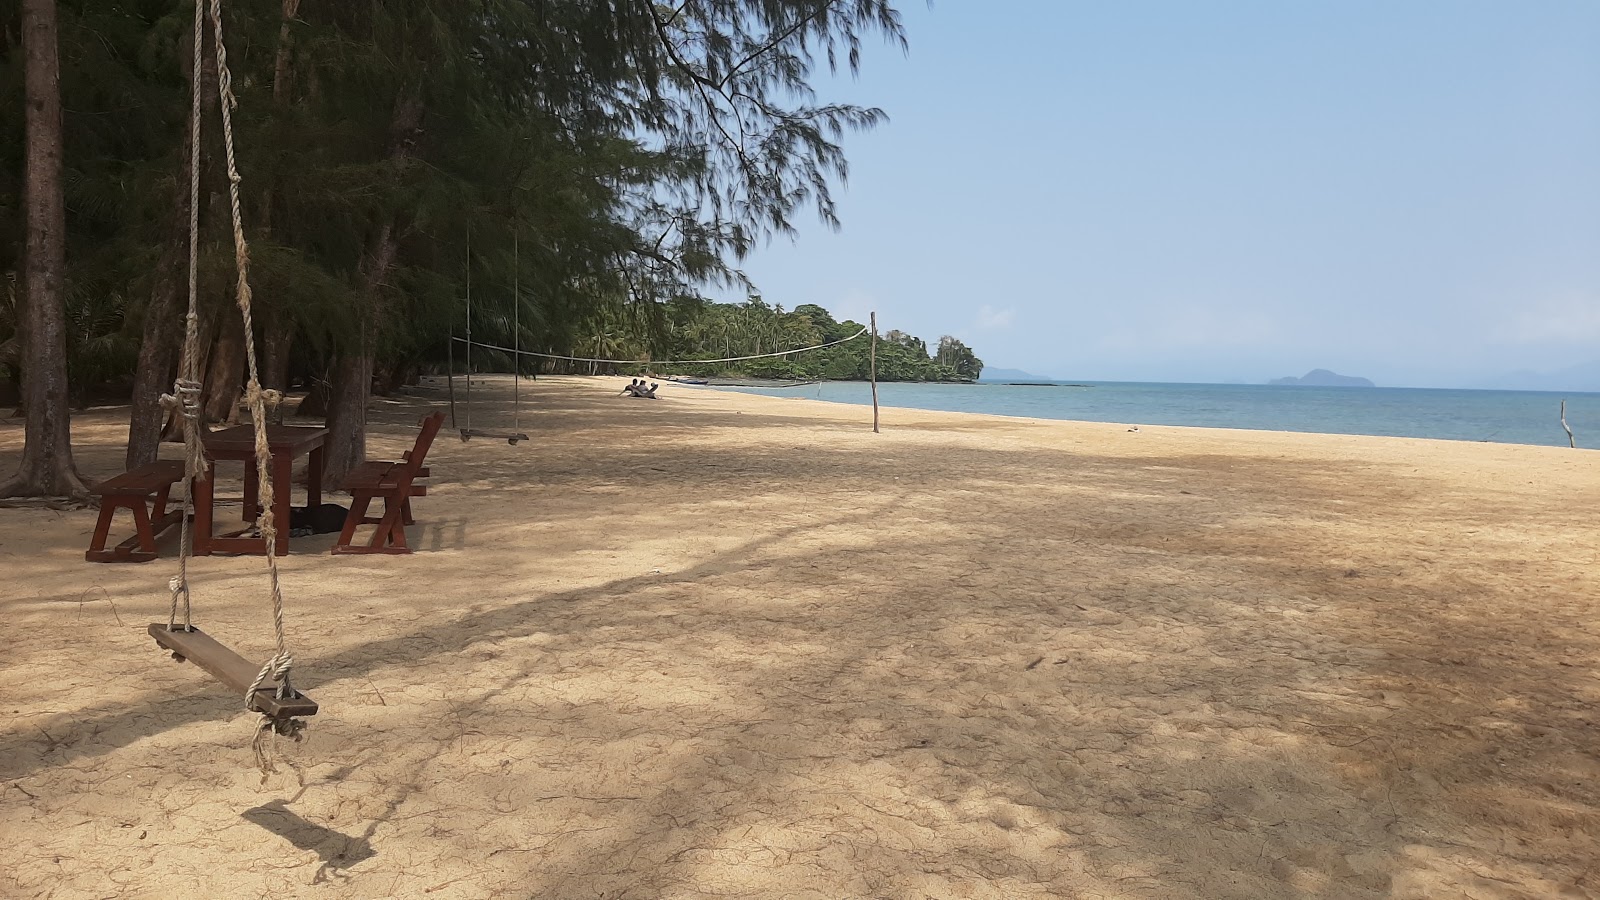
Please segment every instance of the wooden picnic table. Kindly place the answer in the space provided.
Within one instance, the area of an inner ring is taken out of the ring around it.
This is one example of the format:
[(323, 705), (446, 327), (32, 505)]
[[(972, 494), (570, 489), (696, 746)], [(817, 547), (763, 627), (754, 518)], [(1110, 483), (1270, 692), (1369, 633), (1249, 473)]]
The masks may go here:
[[(291, 477), (295, 460), (308, 454), (307, 503), (311, 509), (321, 504), (324, 445), (329, 430), (324, 427), (268, 425), (267, 440), (271, 457), (275, 519), (277, 530), (276, 555), (282, 556), (288, 553), (291, 507)], [(242, 425), (209, 433), (202, 438), (206, 454), (211, 461), (241, 461), (245, 463), (243, 520), (253, 523), (260, 515), (254, 433), (251, 425)], [(215, 552), (264, 554), (268, 551), (264, 538), (244, 536), (243, 532), (214, 536), (214, 478), (197, 480), (193, 486), (195, 538), (194, 551), (195, 555), (208, 555)]]

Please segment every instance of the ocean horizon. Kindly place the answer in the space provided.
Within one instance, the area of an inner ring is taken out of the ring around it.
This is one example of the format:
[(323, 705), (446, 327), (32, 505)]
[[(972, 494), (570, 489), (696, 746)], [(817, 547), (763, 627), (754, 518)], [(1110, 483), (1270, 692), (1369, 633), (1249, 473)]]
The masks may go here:
[[(1566, 418), (1579, 447), (1600, 446), (1600, 393), (1429, 388), (1359, 387), (1042, 380), (1025, 383), (979, 381), (971, 384), (879, 383), (879, 403), (884, 406), (1033, 418), (1141, 425), (1161, 425), (1420, 438), (1567, 447), (1569, 442), (1560, 422), (1560, 401), (1567, 400)], [(789, 387), (712, 386), (716, 389), (864, 405), (871, 405), (871, 388), (867, 382), (823, 382)]]

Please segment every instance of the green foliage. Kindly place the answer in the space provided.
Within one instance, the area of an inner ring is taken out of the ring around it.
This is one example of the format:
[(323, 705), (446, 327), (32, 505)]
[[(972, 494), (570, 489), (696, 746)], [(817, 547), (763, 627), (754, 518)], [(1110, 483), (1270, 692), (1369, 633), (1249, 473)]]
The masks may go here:
[[(467, 329), (464, 294), (470, 276), (474, 299), (471, 329), (476, 340), (560, 353), (645, 358), (689, 342), (771, 348), (805, 344), (844, 328), (816, 307), (803, 316), (755, 304), (735, 321), (699, 298), (707, 287), (746, 284), (737, 262), (762, 239), (787, 232), (804, 209), (837, 224), (831, 190), (847, 173), (841, 138), (884, 120), (880, 110), (816, 102), (809, 83), (820, 70), (856, 70), (866, 38), (905, 45), (898, 15), (887, 0), (698, 0), (664, 7), (644, 0), (592, 4), (557, 0), (392, 0), (382, 3), (307, 2), (286, 22), (281, 0), (231, 0), (224, 4), (245, 217), (251, 243), (257, 320), (291, 325), (297, 374), (319, 376), (332, 356), (357, 345), (374, 348), (380, 369), (443, 363), (451, 334)], [(66, 163), (71, 378), (76, 388), (124, 379), (132, 367), (161, 249), (187, 215), (185, 127), (189, 117), (190, 6), (165, 0), (59, 0)], [(202, 301), (216, 309), (231, 299), (231, 245), (216, 107), (210, 106), (203, 131)], [(0, 118), (0, 277), (19, 269), (22, 116)], [(20, 110), (20, 54), (16, 0), (0, 0), (0, 105)], [(853, 349), (819, 357), (828, 373), (857, 373)], [(0, 358), (15, 333), (15, 316), (0, 308)], [(484, 351), (473, 362), (508, 367), (511, 359)], [(375, 254), (387, 241), (394, 250), (374, 279)]]
[[(626, 367), (630, 372), (657, 369), (688, 375), (811, 380), (853, 380), (869, 378), (871, 343), (861, 324), (851, 321), (837, 322), (827, 310), (812, 304), (801, 305), (789, 313), (753, 294), (744, 304), (722, 304), (682, 300), (669, 305), (669, 335), (660, 345), (652, 345), (635, 325), (631, 341), (623, 323), (612, 345), (625, 354), (639, 353), (641, 347), (659, 346), (653, 358), (677, 361), (754, 356), (842, 341), (838, 344), (791, 355), (724, 363), (653, 365), (642, 355), (638, 367)], [(880, 381), (975, 381), (983, 364), (964, 344), (948, 336), (941, 340), (941, 357), (930, 357), (922, 340), (897, 330), (883, 335), (877, 344), (877, 374)], [(607, 356), (591, 352), (582, 355)]]

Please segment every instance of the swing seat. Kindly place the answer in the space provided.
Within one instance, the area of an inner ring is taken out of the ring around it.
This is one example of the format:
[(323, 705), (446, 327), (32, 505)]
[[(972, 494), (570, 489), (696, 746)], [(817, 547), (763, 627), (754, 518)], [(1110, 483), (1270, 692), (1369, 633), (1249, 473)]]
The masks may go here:
[(525, 433), (509, 433), (491, 432), (474, 429), (460, 429), (460, 436), (463, 443), (474, 437), (485, 437), (506, 440), (508, 444), (514, 446), (520, 441), (525, 441), (529, 439)]
[[(158, 645), (172, 653), (175, 659), (190, 661), (225, 685), (237, 695), (242, 695), (254, 681), (261, 667), (253, 664), (200, 630), (170, 630), (166, 623), (151, 623), (147, 629)], [(277, 698), (278, 682), (270, 679), (254, 692), (249, 703), (250, 708), (276, 719), (316, 715), (318, 703), (298, 691), (290, 698)]]

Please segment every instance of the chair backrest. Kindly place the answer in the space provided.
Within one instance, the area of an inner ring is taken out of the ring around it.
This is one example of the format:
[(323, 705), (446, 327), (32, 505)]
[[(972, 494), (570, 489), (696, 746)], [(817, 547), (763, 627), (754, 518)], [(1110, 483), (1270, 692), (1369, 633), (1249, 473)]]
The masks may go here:
[(407, 475), (412, 475), (421, 468), (432, 443), (442, 426), (446, 415), (442, 412), (435, 412), (420, 419), (420, 431), (413, 449), (404, 453), (400, 467)]

